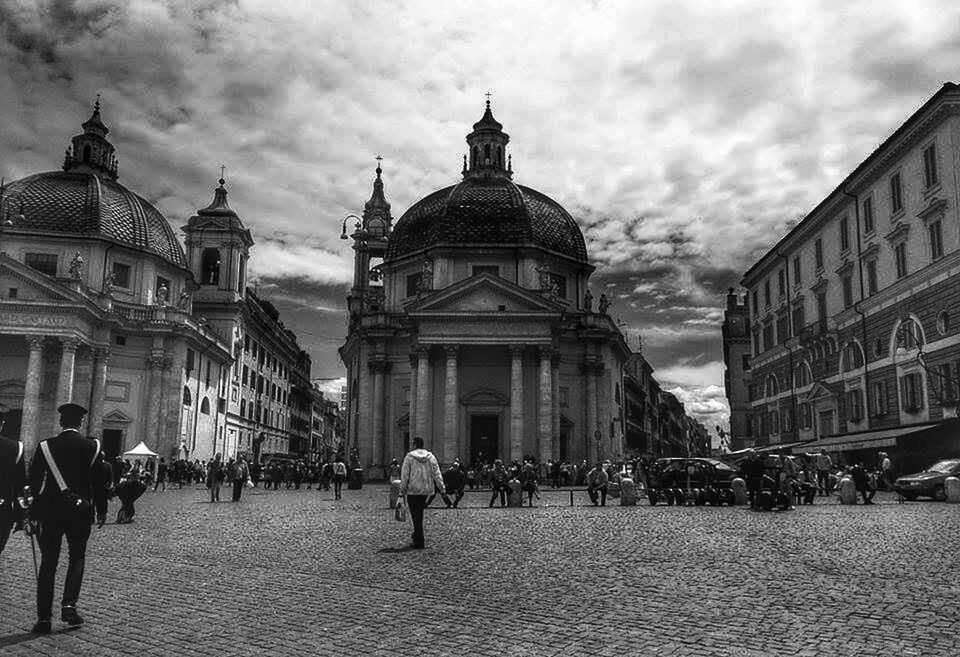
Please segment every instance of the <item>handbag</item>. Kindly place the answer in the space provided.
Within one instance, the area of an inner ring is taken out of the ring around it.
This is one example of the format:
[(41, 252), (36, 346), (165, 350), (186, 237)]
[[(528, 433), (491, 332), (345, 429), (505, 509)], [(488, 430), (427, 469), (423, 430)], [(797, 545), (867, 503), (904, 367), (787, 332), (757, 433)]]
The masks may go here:
[[(64, 507), (69, 511), (75, 511), (84, 512), (89, 511), (92, 507), (91, 501), (80, 496), (68, 488), (58, 466), (53, 458), (47, 440), (40, 443), (41, 449), (53, 476), (61, 491), (61, 501)], [(91, 466), (99, 454), (100, 445), (98, 440), (94, 440), (96, 449)]]
[(407, 516), (406, 505), (401, 497), (397, 502), (395, 509), (395, 520), (399, 522), (406, 522)]

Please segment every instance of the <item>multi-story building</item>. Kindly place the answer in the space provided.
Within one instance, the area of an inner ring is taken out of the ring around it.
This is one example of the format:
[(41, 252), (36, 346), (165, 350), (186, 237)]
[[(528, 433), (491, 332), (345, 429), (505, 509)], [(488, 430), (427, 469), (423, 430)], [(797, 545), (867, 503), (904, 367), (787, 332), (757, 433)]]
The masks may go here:
[(845, 459), (874, 463), (878, 449), (887, 451), (907, 469), (936, 456), (960, 454), (960, 444), (944, 442), (956, 415), (960, 357), (960, 211), (960, 86), (948, 82), (845, 178), (839, 185), (747, 271), (741, 282), (747, 290), (752, 343), (749, 376), (750, 415), (745, 419), (747, 440), (758, 446), (820, 439), (802, 449), (824, 447)]
[(312, 409), (311, 444), (310, 448), (311, 454), (314, 458), (329, 461), (339, 452), (343, 452), (342, 433), (342, 424), (339, 405), (336, 401), (326, 399), (323, 392), (314, 386), (312, 390), (313, 405)]
[(727, 297), (727, 302), (722, 329), (724, 362), (725, 366), (724, 381), (730, 416), (729, 424), (730, 449), (734, 451), (747, 447), (752, 433), (748, 426), (752, 413), (747, 378), (750, 368), (751, 347), (750, 314), (747, 300), (730, 287)]

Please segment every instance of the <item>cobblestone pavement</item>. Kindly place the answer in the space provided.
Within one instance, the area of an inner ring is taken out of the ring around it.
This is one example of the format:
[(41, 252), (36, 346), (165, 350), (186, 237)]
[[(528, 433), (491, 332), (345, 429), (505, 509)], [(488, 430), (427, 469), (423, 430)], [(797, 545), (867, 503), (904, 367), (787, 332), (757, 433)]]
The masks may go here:
[[(27, 633), (35, 617), (30, 549), (22, 534), (15, 534), (0, 561), (0, 654), (27, 655), (385, 655), (757, 655), (835, 656), (848, 655), (960, 655), (960, 550), (960, 507), (929, 502), (902, 504), (881, 493), (878, 506), (843, 507), (831, 501), (785, 513), (755, 513), (740, 508), (592, 507), (580, 492), (573, 508), (566, 493), (544, 493), (543, 505), (533, 509), (486, 509), (487, 495), (468, 493), (464, 508), (428, 510), (426, 551), (405, 550), (411, 527), (394, 522), (384, 486), (372, 485), (334, 502), (331, 492), (246, 490), (243, 503), (208, 504), (202, 488), (144, 495), (134, 524), (121, 527), (110, 523), (92, 536), (80, 609), (88, 623), (71, 631), (55, 619), (53, 635), (36, 637)], [(59, 600), (64, 566), (62, 561), (57, 583)]]

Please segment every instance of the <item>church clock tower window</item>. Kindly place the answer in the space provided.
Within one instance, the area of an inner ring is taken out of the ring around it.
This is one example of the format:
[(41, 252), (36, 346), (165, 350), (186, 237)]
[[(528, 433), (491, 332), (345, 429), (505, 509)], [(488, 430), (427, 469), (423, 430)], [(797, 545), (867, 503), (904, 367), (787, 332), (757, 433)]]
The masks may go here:
[(221, 259), (219, 249), (213, 248), (208, 248), (203, 251), (202, 260), (202, 283), (206, 285), (219, 285)]

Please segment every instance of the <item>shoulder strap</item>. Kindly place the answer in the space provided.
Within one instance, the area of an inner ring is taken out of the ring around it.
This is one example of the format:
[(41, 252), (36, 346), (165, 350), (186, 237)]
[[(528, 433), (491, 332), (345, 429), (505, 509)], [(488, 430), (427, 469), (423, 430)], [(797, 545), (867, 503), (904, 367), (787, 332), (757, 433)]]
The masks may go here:
[(40, 446), (48, 465), (61, 491), (66, 491), (68, 488), (62, 475), (52, 455), (47, 441), (41, 441)]
[(18, 463), (21, 459), (23, 455), (24, 447), (24, 446), (23, 442), (18, 442), (18, 453), (17, 457), (14, 462), (14, 463)]
[(94, 454), (93, 458), (91, 460), (90, 465), (91, 469), (96, 461), (96, 460), (100, 453), (100, 443), (99, 439), (94, 439), (94, 443), (96, 448)]

